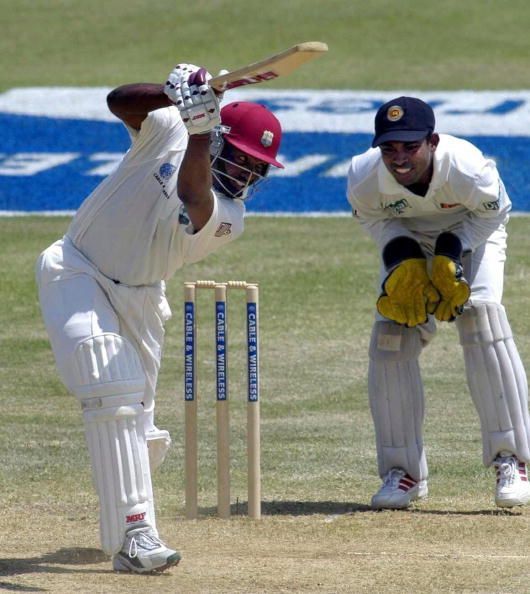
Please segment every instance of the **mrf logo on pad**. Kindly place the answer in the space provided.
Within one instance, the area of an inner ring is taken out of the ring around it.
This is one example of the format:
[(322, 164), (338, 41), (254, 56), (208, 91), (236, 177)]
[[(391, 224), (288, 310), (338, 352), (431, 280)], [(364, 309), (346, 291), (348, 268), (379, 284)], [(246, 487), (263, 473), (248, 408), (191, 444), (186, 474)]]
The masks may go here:
[(133, 514), (126, 516), (126, 524), (135, 523), (143, 521), (145, 518), (146, 514), (147, 513), (144, 512), (140, 513)]

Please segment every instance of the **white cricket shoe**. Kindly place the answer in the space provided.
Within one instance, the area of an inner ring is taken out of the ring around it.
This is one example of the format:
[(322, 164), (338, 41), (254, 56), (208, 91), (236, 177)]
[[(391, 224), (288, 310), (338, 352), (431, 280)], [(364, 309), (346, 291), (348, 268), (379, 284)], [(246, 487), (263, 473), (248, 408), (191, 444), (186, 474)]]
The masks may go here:
[(408, 507), (412, 501), (426, 497), (428, 493), (427, 480), (416, 481), (401, 468), (393, 468), (387, 473), (383, 479), (383, 484), (377, 493), (372, 497), (371, 506), (374, 509), (403, 509)]
[(510, 508), (516, 506), (523, 505), (530, 501), (530, 485), (528, 478), (526, 463), (522, 462), (513, 454), (509, 452), (500, 452), (494, 461), (494, 467), (496, 471), (496, 485), (495, 502), (497, 506)]
[(161, 572), (180, 561), (181, 557), (179, 552), (168, 548), (157, 536), (152, 528), (146, 526), (129, 530), (126, 535), (122, 549), (118, 553), (113, 556), (113, 568), (117, 571), (127, 571), (137, 573)]

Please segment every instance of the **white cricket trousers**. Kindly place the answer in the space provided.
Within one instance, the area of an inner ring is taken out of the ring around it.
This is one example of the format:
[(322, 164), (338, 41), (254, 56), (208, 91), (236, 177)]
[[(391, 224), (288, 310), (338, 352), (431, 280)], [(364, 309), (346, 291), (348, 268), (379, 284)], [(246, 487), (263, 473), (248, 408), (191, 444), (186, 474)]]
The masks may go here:
[(144, 426), (146, 434), (153, 426), (154, 397), (160, 364), (165, 322), (172, 316), (165, 295), (165, 284), (161, 282), (154, 285), (133, 287), (117, 283), (105, 276), (79, 252), (69, 239), (65, 237), (51, 245), (38, 259), (36, 271), (42, 314), (49, 337), (60, 377), (67, 387), (75, 384), (76, 378), (72, 377), (71, 358), (78, 344), (91, 336), (112, 333), (120, 335), (128, 339), (135, 349), (142, 363), (146, 378), (146, 387), (144, 399)]

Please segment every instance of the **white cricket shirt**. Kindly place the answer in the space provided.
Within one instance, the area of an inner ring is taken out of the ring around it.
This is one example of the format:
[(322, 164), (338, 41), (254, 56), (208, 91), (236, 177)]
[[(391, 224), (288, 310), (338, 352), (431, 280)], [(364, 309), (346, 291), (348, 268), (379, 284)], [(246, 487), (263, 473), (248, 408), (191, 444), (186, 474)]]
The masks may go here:
[(172, 106), (150, 112), (138, 131), (128, 128), (132, 142), (119, 167), (102, 182), (84, 201), (71, 222), (67, 235), (73, 243), (105, 276), (125, 284), (135, 286), (152, 284), (169, 278), (185, 264), (199, 261), (239, 236), (243, 232), (244, 203), (214, 194), (214, 211), (208, 223), (195, 234), (176, 191), (178, 173), (187, 144), (188, 135), (177, 108)]
[(434, 153), (433, 176), (426, 196), (416, 195), (398, 183), (384, 165), (379, 147), (352, 158), (348, 174), (347, 195), (355, 216), (374, 239), (381, 250), (393, 238), (404, 235), (414, 238), (424, 245), (432, 246), (440, 232), (450, 231), (456, 234), (462, 242), (464, 251), (474, 250), (488, 239), (491, 234), (506, 223), (512, 205), (500, 178), (494, 161), (485, 157), (477, 147), (467, 141), (448, 135), (440, 134), (440, 141)]

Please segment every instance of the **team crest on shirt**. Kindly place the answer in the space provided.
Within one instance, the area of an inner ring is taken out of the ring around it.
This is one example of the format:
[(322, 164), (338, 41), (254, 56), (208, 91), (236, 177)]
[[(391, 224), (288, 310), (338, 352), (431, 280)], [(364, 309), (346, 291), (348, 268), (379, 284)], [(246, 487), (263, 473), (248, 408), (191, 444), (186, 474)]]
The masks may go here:
[(170, 163), (163, 163), (160, 168), (159, 171), (160, 177), (165, 180), (167, 180), (175, 173), (177, 168), (173, 165)]
[(406, 209), (410, 207), (410, 206), (407, 200), (403, 198), (394, 202), (385, 205), (383, 210), (390, 210), (393, 215), (397, 216), (403, 214)]
[(232, 223), (222, 222), (218, 227), (215, 233), (215, 237), (219, 237), (226, 236), (232, 233), (231, 232)]
[(161, 191), (164, 197), (169, 200), (170, 199), (170, 195), (166, 187), (166, 183), (177, 170), (175, 166), (170, 163), (163, 163), (160, 167), (158, 171), (153, 172), (153, 176), (161, 187)]

